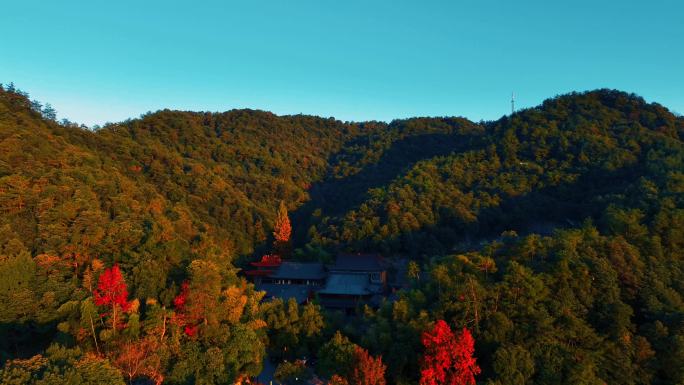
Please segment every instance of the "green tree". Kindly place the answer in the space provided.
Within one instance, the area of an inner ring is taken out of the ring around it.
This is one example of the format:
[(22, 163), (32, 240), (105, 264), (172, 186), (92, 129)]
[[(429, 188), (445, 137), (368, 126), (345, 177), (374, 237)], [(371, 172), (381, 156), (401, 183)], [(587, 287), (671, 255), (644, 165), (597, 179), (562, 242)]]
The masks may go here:
[(354, 361), (354, 354), (356, 345), (349, 341), (350, 340), (338, 331), (334, 334), (331, 340), (324, 344), (320, 349), (318, 354), (319, 360), (317, 368), (320, 374), (326, 377), (330, 377), (334, 374), (338, 374), (346, 378), (350, 376), (353, 369)]

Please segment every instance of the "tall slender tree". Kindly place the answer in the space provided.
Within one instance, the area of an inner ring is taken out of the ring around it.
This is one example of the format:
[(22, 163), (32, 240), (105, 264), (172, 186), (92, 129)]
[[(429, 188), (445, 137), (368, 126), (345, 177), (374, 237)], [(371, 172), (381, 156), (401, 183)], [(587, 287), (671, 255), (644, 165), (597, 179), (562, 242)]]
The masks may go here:
[(280, 255), (285, 255), (289, 253), (290, 247), (291, 225), (289, 218), (287, 209), (284, 202), (281, 201), (278, 209), (273, 231), (274, 239), (274, 250)]
[(97, 288), (94, 292), (94, 303), (99, 306), (103, 306), (108, 307), (111, 311), (111, 317), (112, 329), (116, 330), (118, 326), (118, 316), (120, 311), (126, 311), (129, 307), (127, 285), (117, 264), (106, 270), (100, 275)]

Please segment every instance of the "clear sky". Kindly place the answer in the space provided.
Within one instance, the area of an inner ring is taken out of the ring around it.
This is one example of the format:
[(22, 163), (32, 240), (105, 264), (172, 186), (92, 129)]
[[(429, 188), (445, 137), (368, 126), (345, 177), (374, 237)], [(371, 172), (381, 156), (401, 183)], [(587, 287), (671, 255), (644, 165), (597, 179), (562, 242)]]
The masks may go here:
[(12, 82), (36, 99), (53, 104), (59, 115), (87, 125), (122, 120), (162, 108), (220, 111), (236, 108), (257, 108), (281, 114), (305, 113), (348, 120), (389, 120), (401, 117), (459, 115), (475, 120), (495, 119), (510, 111), (510, 93), (515, 90), (517, 106), (529, 108), (556, 94), (606, 87), (634, 92), (684, 114), (684, 2), (680, 0), (504, 1), (485, 0), (415, 1), (332, 0), (156, 1), (147, 0), (29, 1), (0, 0), (0, 83)]

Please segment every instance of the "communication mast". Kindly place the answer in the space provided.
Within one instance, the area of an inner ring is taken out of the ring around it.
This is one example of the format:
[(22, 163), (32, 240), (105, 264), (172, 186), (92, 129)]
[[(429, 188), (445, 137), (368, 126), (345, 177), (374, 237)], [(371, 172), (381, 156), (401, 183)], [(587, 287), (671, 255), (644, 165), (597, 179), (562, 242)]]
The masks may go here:
[(514, 94), (512, 91), (511, 98), (511, 114), (514, 114), (515, 110), (515, 105)]

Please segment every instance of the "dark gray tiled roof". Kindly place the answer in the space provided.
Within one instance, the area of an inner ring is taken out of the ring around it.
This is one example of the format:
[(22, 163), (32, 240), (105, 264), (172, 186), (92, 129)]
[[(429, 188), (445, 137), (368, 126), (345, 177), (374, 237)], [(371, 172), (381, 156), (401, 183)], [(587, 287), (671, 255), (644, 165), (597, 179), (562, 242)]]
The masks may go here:
[(269, 284), (261, 284), (256, 286), (256, 289), (260, 291), (266, 291), (266, 295), (264, 299), (280, 298), (286, 301), (293, 297), (299, 304), (305, 302), (308, 298), (311, 287), (304, 285), (291, 285)]
[(369, 282), (368, 275), (356, 274), (351, 274), (331, 273), (328, 277), (325, 287), (318, 292), (321, 294), (346, 295), (368, 295), (372, 293), (368, 290)]
[(377, 254), (339, 254), (334, 265), (333, 265), (330, 270), (350, 271), (380, 271), (384, 270), (381, 264), (381, 257)]
[(287, 262), (283, 262), (275, 272), (270, 277), (277, 279), (299, 279), (320, 280), (325, 278), (326, 274), (322, 263), (309, 263)]

